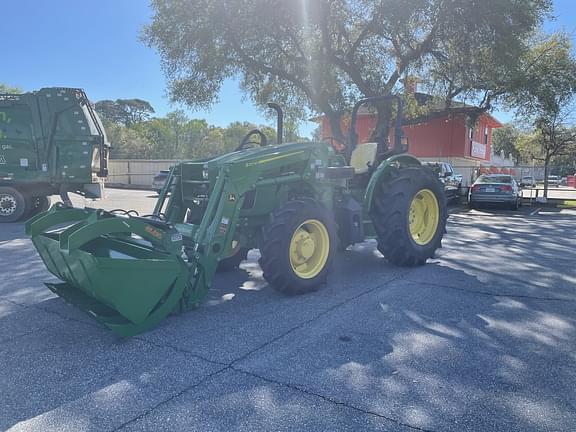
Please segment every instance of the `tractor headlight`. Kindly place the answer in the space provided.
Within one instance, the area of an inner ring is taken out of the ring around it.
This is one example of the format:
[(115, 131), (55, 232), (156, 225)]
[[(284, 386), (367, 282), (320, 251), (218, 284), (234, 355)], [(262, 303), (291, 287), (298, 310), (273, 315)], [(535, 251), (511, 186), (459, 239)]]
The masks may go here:
[(202, 176), (204, 180), (207, 180), (209, 177), (209, 172), (207, 167), (205, 166), (203, 167)]

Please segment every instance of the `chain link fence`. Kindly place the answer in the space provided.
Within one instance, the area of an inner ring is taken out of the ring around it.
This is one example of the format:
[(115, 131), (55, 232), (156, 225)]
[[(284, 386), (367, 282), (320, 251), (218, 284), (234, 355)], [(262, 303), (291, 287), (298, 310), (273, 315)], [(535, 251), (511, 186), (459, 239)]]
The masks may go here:
[(111, 186), (118, 186), (144, 188), (151, 188), (154, 176), (162, 170), (167, 170), (179, 161), (175, 160), (143, 160), (111, 159), (108, 165), (109, 172), (107, 180), (107, 184)]
[[(467, 195), (468, 189), (481, 174), (511, 174), (519, 183), (523, 183), (522, 197), (531, 200), (537, 200), (543, 196), (544, 166), (486, 166), (454, 164), (455, 173), (462, 176), (462, 194)], [(108, 186), (129, 187), (144, 189), (151, 189), (154, 176), (162, 170), (169, 170), (179, 160), (143, 160), (115, 159), (109, 161), (109, 175), (107, 181)], [(576, 200), (576, 177), (569, 175), (560, 175), (567, 173), (576, 174), (576, 167), (554, 165), (549, 168), (549, 190), (548, 197), (567, 200)]]

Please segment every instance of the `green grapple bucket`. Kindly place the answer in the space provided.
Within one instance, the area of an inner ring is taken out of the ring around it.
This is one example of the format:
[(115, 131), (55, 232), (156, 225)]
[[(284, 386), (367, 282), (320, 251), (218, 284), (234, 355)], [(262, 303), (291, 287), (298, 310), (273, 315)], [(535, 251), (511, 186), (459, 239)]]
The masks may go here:
[(182, 237), (174, 228), (161, 222), (137, 217), (118, 216), (101, 210), (68, 208), (56, 204), (52, 209), (33, 218), (26, 223), (26, 229), (49, 271), (64, 282), (56, 284), (45, 284), (55, 293), (70, 303), (83, 310), (121, 336), (130, 336), (146, 330), (156, 325), (178, 306), (190, 277), (189, 267), (181, 257)]

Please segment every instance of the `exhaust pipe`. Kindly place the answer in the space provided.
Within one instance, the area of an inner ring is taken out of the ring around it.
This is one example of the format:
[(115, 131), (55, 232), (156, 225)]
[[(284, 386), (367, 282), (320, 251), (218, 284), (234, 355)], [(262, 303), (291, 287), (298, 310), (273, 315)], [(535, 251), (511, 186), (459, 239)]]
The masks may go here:
[(268, 107), (275, 110), (277, 114), (277, 144), (282, 144), (283, 142), (283, 117), (284, 117), (282, 108), (279, 104), (273, 103), (269, 102), (271, 103), (267, 103)]

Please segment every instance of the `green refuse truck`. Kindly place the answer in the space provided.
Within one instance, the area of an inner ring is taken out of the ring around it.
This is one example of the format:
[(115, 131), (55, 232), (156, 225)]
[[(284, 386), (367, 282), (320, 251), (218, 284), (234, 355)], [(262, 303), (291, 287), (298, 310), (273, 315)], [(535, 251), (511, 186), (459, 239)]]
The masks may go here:
[(107, 175), (107, 164), (110, 147), (100, 120), (83, 90), (74, 88), (44, 88), (38, 91), (21, 94), (0, 94), (0, 222), (14, 222), (28, 218), (48, 209), (50, 205), (50, 196), (59, 195), (64, 203), (70, 204), (68, 193), (77, 193), (89, 198), (100, 198), (103, 192), (103, 181)]

